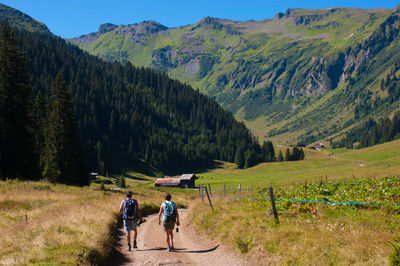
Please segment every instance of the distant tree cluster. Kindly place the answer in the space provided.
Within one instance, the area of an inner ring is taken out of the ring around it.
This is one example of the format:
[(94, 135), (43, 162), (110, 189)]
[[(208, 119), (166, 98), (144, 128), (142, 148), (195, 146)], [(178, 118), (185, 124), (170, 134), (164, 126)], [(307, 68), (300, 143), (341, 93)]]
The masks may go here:
[(362, 148), (390, 141), (399, 138), (400, 134), (400, 112), (396, 112), (392, 119), (386, 118), (382, 119), (378, 122), (377, 122), (371, 118), (366, 121), (362, 126), (355, 129), (347, 133), (346, 137), (339, 141), (331, 143), (334, 148), (342, 147), (353, 148), (355, 143), (358, 142), (357, 148)]
[(303, 160), (304, 158), (304, 152), (302, 148), (294, 147), (291, 151), (288, 147), (284, 157), (282, 151), (279, 151), (278, 157), (275, 154), (275, 150), (272, 141), (264, 141), (263, 145), (257, 148), (257, 144), (251, 149), (246, 150), (242, 147), (239, 147), (236, 152), (235, 158), (235, 162), (239, 169), (245, 169), (253, 166), (259, 163), (264, 162), (275, 162)]

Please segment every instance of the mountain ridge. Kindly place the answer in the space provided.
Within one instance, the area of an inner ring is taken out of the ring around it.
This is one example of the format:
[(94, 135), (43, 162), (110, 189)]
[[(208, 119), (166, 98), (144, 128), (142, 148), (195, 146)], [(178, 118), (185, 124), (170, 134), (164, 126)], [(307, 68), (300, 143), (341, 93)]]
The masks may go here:
[[(345, 131), (347, 127), (360, 122), (354, 116), (355, 104), (345, 105), (329, 100), (330, 95), (340, 94), (342, 88), (353, 87), (362, 79), (353, 77), (362, 75), (362, 66), (373, 60), (381, 50), (376, 43), (371, 44), (371, 49), (360, 50), (356, 47), (363, 46), (370, 36), (389, 20), (398, 17), (399, 6), (392, 9), (331, 8), (323, 9), (289, 9), (284, 13), (278, 13), (272, 18), (259, 21), (242, 21), (205, 17), (195, 24), (174, 28), (170, 28), (143, 36), (110, 36), (111, 33), (101, 34), (91, 45), (85, 46), (85, 37), (69, 40), (91, 53), (107, 60), (129, 61), (136, 65), (148, 66), (166, 72), (172, 77), (188, 83), (215, 99), (223, 106), (235, 114), (236, 118), (244, 121), (260, 139), (274, 139), (291, 144), (308, 138), (309, 134), (314, 135), (312, 140), (332, 138)], [(330, 119), (314, 127), (315, 134), (305, 125), (293, 124), (293, 117), (310, 120), (309, 116), (304, 114), (312, 112), (325, 112), (332, 108), (324, 106), (317, 101), (328, 102), (339, 107), (333, 112), (337, 116), (341, 117), (339, 126), (331, 114)], [(376, 88), (365, 88), (362, 93), (366, 94)], [(381, 78), (382, 71), (373, 77), (375, 81)], [(377, 116), (387, 115), (387, 112), (380, 112)], [(387, 49), (391, 43), (387, 43), (383, 49)], [(383, 94), (375, 90), (374, 94)], [(330, 129), (336, 124), (336, 130)], [(343, 94), (340, 99), (345, 100)], [(339, 91), (331, 93), (334, 89)], [(339, 111), (341, 105), (344, 109)]]

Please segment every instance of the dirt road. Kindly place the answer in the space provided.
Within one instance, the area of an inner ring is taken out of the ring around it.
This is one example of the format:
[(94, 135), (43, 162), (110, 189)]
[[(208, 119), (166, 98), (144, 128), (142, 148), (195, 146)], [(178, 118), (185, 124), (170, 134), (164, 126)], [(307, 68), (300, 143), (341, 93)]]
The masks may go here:
[(187, 209), (179, 210), (181, 222), (178, 233), (174, 232), (174, 240), (175, 252), (167, 252), (164, 234), (162, 227), (158, 225), (158, 218), (157, 214), (146, 217), (146, 222), (141, 225), (138, 230), (138, 249), (132, 249), (132, 252), (127, 251), (127, 246), (125, 236), (122, 231), (120, 232), (117, 247), (120, 258), (111, 263), (115, 265), (145, 265), (149, 266), (156, 265), (227, 265), (231, 266), (238, 265), (247, 265), (252, 264), (238, 258), (230, 251), (215, 242), (200, 236), (194, 232), (188, 224), (187, 217)]

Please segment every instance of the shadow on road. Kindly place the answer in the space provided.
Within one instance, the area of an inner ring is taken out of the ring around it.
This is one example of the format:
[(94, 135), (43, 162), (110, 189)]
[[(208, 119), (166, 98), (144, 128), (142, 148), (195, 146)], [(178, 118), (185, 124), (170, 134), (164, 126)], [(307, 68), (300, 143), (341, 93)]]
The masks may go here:
[(167, 248), (158, 247), (156, 248), (145, 249), (141, 249), (135, 250), (138, 252), (154, 251), (160, 251), (167, 250)]
[[(220, 246), (218, 245), (210, 249), (204, 250), (188, 250), (185, 248), (175, 248), (173, 252), (180, 253), (206, 253), (214, 251)], [(158, 248), (143, 249), (137, 250), (135, 251), (139, 252), (156, 251), (164, 251), (168, 249), (166, 248), (156, 247)]]
[(218, 245), (210, 249), (204, 250), (190, 250), (175, 248), (174, 251), (178, 253), (206, 253), (214, 251), (220, 246)]

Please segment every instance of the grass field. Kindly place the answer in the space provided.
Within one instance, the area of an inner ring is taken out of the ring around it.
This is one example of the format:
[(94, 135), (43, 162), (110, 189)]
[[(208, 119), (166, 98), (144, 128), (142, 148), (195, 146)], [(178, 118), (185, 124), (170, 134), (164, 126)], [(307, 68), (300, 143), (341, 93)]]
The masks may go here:
[[(266, 265), (395, 265), (400, 261), (400, 207), (392, 205), (387, 206), (330, 204), (301, 202), (277, 201), (277, 207), (280, 214), (280, 223), (276, 224), (270, 212), (270, 202), (266, 200), (241, 200), (212, 198), (215, 211), (198, 201), (193, 207), (191, 218), (196, 227), (207, 232), (213, 238), (230, 245), (243, 255), (258, 260), (258, 263)], [(400, 204), (400, 140), (387, 143), (360, 150), (345, 150), (307, 151), (305, 161), (277, 163), (267, 163), (245, 170), (238, 170), (233, 164), (221, 163), (220, 168), (200, 174), (200, 183), (210, 183), (213, 188), (221, 188), (225, 183), (230, 188), (236, 187), (241, 182), (242, 198), (248, 196), (246, 189), (248, 185), (256, 190), (250, 192), (249, 196), (270, 197), (264, 190), (272, 183), (277, 197), (301, 199), (346, 201)], [(238, 196), (238, 192), (227, 191), (227, 196)], [(221, 195), (222, 191), (214, 191), (215, 195)]]
[[(245, 256), (250, 256), (265, 264), (321, 264), (340, 265), (344, 264), (373, 265), (389, 264), (391, 255), (400, 229), (400, 217), (396, 210), (384, 208), (363, 208), (341, 207), (323, 204), (278, 204), (281, 222), (278, 226), (267, 212), (270, 207), (268, 201), (224, 200), (213, 199), (215, 211), (195, 200), (198, 192), (191, 190), (182, 191), (178, 188), (156, 189), (152, 186), (155, 178), (139, 173), (125, 173), (128, 189), (133, 190), (144, 214), (156, 212), (163, 199), (163, 191), (168, 190), (173, 193), (175, 201), (182, 207), (192, 204), (191, 218), (195, 226), (209, 233), (211, 237), (234, 247)], [(112, 249), (113, 237), (119, 221), (118, 207), (124, 196), (124, 190), (111, 190), (115, 185), (105, 185), (106, 191), (100, 191), (100, 183), (82, 188), (38, 182), (7, 181), (0, 184), (0, 265), (53, 264), (95, 264), (104, 260)], [(400, 176), (400, 140), (360, 150), (342, 150), (306, 151), (306, 161), (266, 163), (244, 170), (239, 170), (233, 163), (217, 162), (217, 168), (197, 174), (200, 178), (196, 183), (211, 184), (212, 188), (222, 188), (225, 183), (229, 189), (241, 184), (243, 189), (254, 188), (250, 195), (255, 195), (271, 184), (278, 191), (292, 191), (291, 197), (303, 196), (301, 192), (306, 180), (310, 185), (316, 182), (329, 183), (331, 187), (341, 187), (335, 183), (345, 179)], [(368, 190), (362, 190), (366, 199), (378, 202), (388, 200), (376, 192), (369, 198)], [(354, 191), (348, 194), (343, 194), (343, 189), (339, 189), (343, 195), (351, 195), (351, 200), (363, 199)], [(395, 190), (387, 190), (392, 202), (398, 199), (392, 197)], [(382, 185), (379, 190), (386, 191)]]
[(400, 175), (400, 140), (396, 140), (391, 142), (363, 149), (355, 150), (327, 150), (317, 151), (305, 149), (305, 161), (286, 162), (264, 163), (248, 169), (242, 170), (237, 168), (235, 164), (221, 162), (219, 168), (201, 173), (199, 173), (200, 178), (197, 183), (210, 184), (215, 188), (222, 188), (224, 184), (231, 187), (237, 187), (239, 182), (244, 187), (264, 187), (271, 184), (292, 183), (298, 183), (322, 179), (333, 179), (355, 177), (364, 178), (373, 176), (378, 177), (396, 175)]

